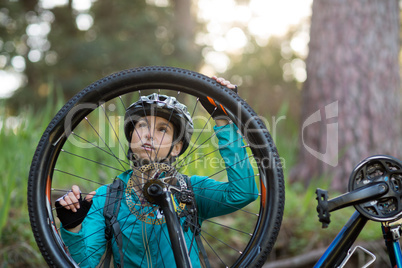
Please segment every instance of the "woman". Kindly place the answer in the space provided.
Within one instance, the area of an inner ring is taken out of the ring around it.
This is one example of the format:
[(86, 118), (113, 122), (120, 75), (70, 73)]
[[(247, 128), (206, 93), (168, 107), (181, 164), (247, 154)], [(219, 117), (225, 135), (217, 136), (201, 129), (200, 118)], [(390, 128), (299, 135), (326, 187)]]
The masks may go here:
[[(113, 238), (112, 249), (115, 265), (134, 267), (159, 267), (172, 266), (175, 262), (167, 229), (163, 215), (149, 201), (143, 189), (150, 180), (165, 180), (169, 171), (159, 167), (171, 167), (171, 163), (188, 148), (193, 128), (193, 123), (186, 106), (177, 101), (174, 97), (156, 94), (140, 98), (126, 110), (124, 129), (129, 144), (128, 157), (132, 163), (132, 169), (117, 176), (123, 186), (123, 194), (118, 211), (117, 220), (121, 234), (118, 244)], [(226, 166), (228, 182), (218, 182), (205, 176), (192, 175), (189, 179), (194, 193), (198, 222), (201, 226), (203, 220), (233, 212), (245, 206), (257, 198), (258, 192), (253, 172), (240, 136), (237, 132), (237, 127), (226, 119), (224, 109), (215, 106), (206, 100), (201, 100), (202, 104), (215, 120), (214, 130), (219, 142), (219, 150)], [(71, 191), (56, 201), (57, 214), (62, 224), (61, 235), (73, 259), (82, 267), (94, 267), (98, 265), (105, 251), (108, 240), (105, 236), (106, 227), (104, 212), (108, 203), (106, 199), (108, 186), (102, 186), (82, 199), (79, 187), (74, 184)], [(190, 250), (190, 257), (193, 267), (200, 267), (199, 245), (194, 245), (192, 228), (184, 228), (186, 243)], [(235, 91), (235, 86), (225, 79), (213, 77), (216, 81)], [(183, 176), (179, 174), (168, 182), (172, 185), (178, 185), (177, 176)], [(185, 226), (187, 218), (185, 216), (180, 219), (181, 224)]]

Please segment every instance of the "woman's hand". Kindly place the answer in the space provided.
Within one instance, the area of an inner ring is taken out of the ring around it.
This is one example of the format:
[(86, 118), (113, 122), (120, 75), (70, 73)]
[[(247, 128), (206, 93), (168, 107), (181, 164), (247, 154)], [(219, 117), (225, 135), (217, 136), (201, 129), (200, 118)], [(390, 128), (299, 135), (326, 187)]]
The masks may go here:
[[(214, 119), (217, 126), (224, 126), (230, 123), (229, 122), (227, 118), (228, 118), (225, 110), (220, 107), (219, 105), (217, 106), (211, 103), (210, 100), (201, 100), (201, 104)], [(223, 86), (225, 86), (230, 89), (237, 93), (237, 86), (233, 84), (228, 80), (222, 77), (212, 76), (212, 80), (213, 79), (217, 82)]]
[(212, 79), (216, 80), (219, 83), (224, 86), (229, 87), (227, 88), (231, 89), (237, 93), (237, 86), (233, 84), (232, 85), (230, 81), (229, 81), (224, 78), (220, 77), (218, 78), (217, 76), (213, 76)]
[(93, 196), (97, 193), (94, 191), (90, 192), (83, 200), (80, 189), (77, 185), (73, 185), (70, 191), (63, 196), (56, 200), (55, 204), (57, 216), (60, 220), (64, 228), (70, 231), (74, 232), (78, 232), (81, 228), (81, 224), (88, 212), (92, 204)]

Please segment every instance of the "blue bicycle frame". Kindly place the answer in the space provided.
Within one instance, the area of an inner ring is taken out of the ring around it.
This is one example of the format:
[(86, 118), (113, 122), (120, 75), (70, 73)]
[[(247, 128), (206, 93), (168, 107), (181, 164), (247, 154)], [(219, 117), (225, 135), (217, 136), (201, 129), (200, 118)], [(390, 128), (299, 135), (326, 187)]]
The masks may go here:
[[(356, 211), (342, 229), (315, 265), (314, 268), (331, 267), (338, 267), (346, 257), (351, 247), (366, 224), (368, 219)], [(391, 264), (393, 268), (402, 268), (402, 255), (399, 242), (400, 232), (400, 225), (394, 227), (383, 224), (382, 229), (389, 255)]]
[(384, 226), (383, 224), (382, 228), (385, 241), (389, 255), (392, 267), (396, 267), (398, 268), (402, 267), (402, 254), (400, 246), (399, 239), (401, 234), (400, 231), (400, 227), (396, 227)]

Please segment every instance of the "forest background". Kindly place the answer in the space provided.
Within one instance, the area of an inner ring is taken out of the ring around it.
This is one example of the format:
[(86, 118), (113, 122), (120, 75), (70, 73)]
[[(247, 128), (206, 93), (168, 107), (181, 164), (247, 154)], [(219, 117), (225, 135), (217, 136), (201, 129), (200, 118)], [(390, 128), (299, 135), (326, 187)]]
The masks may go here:
[[(349, 174), (357, 163), (372, 154), (389, 154), (402, 159), (399, 65), (400, 10), (398, 1), (349, 1), (291, 1), (237, 0), (212, 1), (206, 0), (148, 0), (144, 1), (70, 0), (12, 1), (0, 0), (0, 150), (2, 154), (0, 163), (1, 187), (3, 193), (0, 197), (0, 266), (21, 267), (36, 267), (44, 265), (30, 229), (26, 200), (26, 184), (33, 153), (41, 135), (50, 120), (66, 101), (84, 87), (110, 73), (140, 66), (161, 65), (185, 68), (205, 74), (223, 76), (240, 87), (240, 94), (267, 123), (282, 158), (287, 183), (285, 215), (280, 235), (275, 248), (269, 259), (273, 267), (279, 267), (279, 260), (285, 260), (282, 267), (296, 267), (291, 261), (296, 259), (299, 266), (311, 266), (352, 213), (353, 209), (337, 212), (329, 228), (321, 231), (315, 209), (315, 188), (330, 188), (335, 194), (346, 190)], [(309, 116), (332, 106), (336, 102), (337, 120), (331, 122), (338, 127), (336, 140), (327, 141), (327, 122), (317, 122), (305, 130), (303, 124)], [(387, 262), (378, 224), (373, 223), (362, 233), (361, 242), (374, 252), (381, 261)], [(327, 158), (314, 156), (307, 148), (312, 148)]]

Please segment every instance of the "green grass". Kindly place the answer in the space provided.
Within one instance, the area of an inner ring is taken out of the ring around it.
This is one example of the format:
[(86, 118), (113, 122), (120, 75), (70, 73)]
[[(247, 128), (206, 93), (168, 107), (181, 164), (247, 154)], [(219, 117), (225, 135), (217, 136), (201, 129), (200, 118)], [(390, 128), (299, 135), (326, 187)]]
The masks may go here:
[[(28, 218), (27, 205), (27, 181), (30, 165), (36, 144), (43, 131), (42, 118), (37, 118), (33, 116), (27, 117), (20, 116), (20, 117), (11, 119), (18, 124), (14, 127), (9, 128), (10, 119), (1, 118), (2, 128), (0, 131), (0, 143), (1, 159), (0, 163), (1, 189), (3, 189), (3, 193), (0, 197), (0, 262), (3, 266), (9, 266), (15, 267), (24, 266), (37, 266), (44, 263), (34, 241)], [(28, 110), (24, 114), (30, 114)]]
[(63, 105), (64, 101), (60, 93), (56, 90), (50, 94), (46, 107), (39, 111), (34, 111), (29, 106), (17, 116), (13, 117), (7, 116), (6, 101), (2, 100), (0, 104), (0, 150), (1, 154), (0, 169), (0, 185), (3, 192), (0, 196), (0, 267), (43, 267), (45, 264), (43, 259), (34, 240), (29, 220), (27, 205), (27, 183), (29, 170), (34, 152), (41, 136), (47, 125), (58, 110)]

